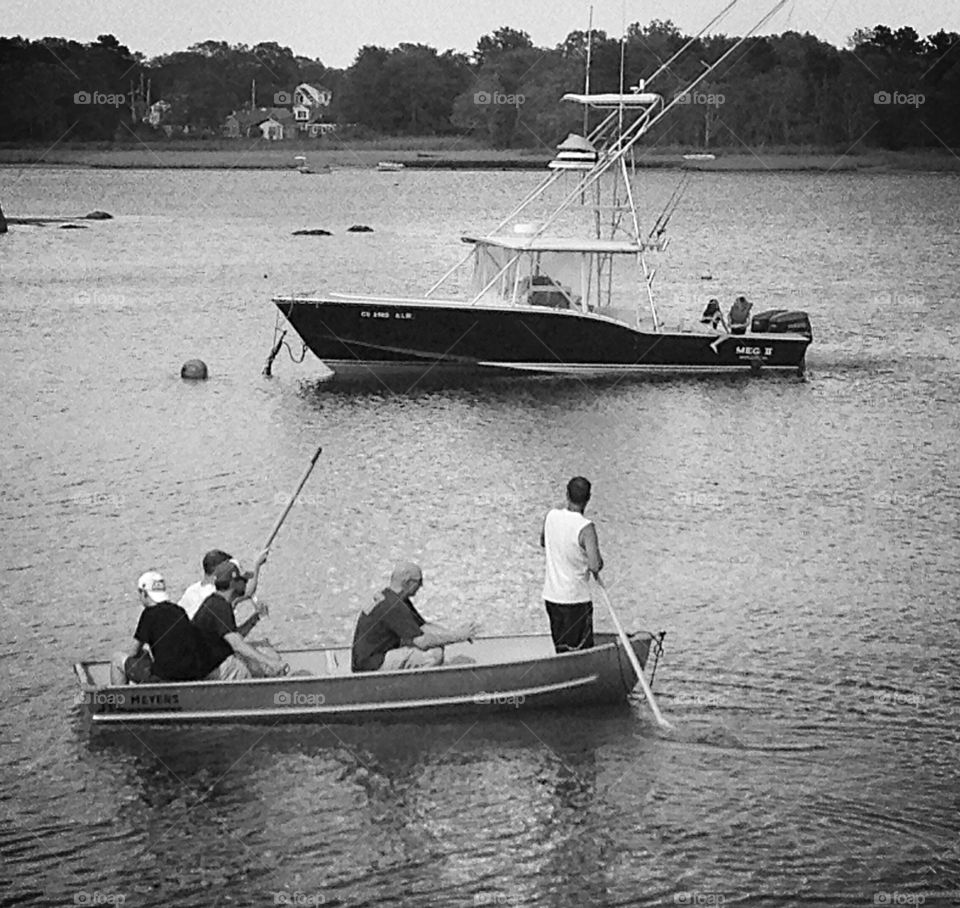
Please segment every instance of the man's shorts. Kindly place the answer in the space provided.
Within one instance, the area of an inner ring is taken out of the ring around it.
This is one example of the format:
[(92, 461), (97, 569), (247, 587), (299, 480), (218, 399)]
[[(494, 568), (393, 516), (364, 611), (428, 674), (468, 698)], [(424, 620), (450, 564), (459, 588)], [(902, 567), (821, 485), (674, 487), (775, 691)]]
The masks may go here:
[(384, 661), (379, 670), (384, 671), (391, 671), (435, 667), (443, 664), (443, 648), (439, 647), (428, 650), (421, 650), (416, 647), (400, 647), (389, 651), (385, 654)]
[(253, 676), (247, 664), (235, 654), (231, 654), (212, 671), (204, 680), (219, 681), (225, 681), (242, 680), (252, 678)]

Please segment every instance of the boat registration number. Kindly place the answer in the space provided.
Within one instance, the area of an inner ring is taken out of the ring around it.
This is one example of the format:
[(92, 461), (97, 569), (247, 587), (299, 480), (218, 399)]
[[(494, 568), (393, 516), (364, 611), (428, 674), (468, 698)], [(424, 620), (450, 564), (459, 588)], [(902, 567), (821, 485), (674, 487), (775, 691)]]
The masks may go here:
[(411, 312), (395, 312), (379, 310), (360, 310), (360, 318), (392, 319), (411, 320), (415, 315)]

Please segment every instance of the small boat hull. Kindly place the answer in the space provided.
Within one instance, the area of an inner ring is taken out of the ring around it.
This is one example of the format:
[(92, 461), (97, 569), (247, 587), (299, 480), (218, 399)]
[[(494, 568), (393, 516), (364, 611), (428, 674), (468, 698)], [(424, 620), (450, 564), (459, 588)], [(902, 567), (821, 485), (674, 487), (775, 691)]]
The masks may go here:
[(309, 349), (338, 375), (396, 372), (401, 367), (417, 369), (494, 370), (586, 377), (656, 373), (708, 373), (754, 371), (761, 369), (802, 371), (810, 336), (788, 333), (748, 333), (740, 335), (693, 332), (644, 331), (597, 313), (529, 306), (473, 306), (449, 301), (341, 298), (277, 298), (273, 300)]
[[(78, 663), (75, 668), (81, 688), (76, 701), (94, 725), (189, 723), (246, 723), (408, 721), (469, 715), (479, 716), (505, 710), (556, 708), (623, 702), (638, 680), (615, 634), (595, 634), (596, 646), (590, 650), (555, 655), (549, 634), (484, 638), (447, 648), (447, 659), (468, 658), (474, 662), (416, 671), (351, 673), (349, 648), (289, 651), (282, 654), (291, 666), (291, 675), (281, 678), (226, 682), (211, 681), (110, 686), (108, 662)], [(630, 639), (641, 666), (646, 664), (651, 637), (643, 633)]]

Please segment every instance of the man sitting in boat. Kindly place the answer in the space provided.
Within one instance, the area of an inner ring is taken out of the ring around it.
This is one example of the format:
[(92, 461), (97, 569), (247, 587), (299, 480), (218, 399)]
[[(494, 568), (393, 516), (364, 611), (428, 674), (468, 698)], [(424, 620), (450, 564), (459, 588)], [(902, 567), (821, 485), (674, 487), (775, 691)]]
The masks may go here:
[(264, 603), (255, 603), (256, 613), (238, 629), (234, 612), (234, 603), (245, 597), (248, 580), (254, 575), (242, 573), (235, 561), (227, 561), (217, 566), (213, 573), (215, 592), (205, 599), (192, 622), (201, 632), (210, 654), (206, 680), (239, 680), (255, 677), (273, 677), (286, 674), (290, 668), (276, 652), (266, 646), (254, 647), (244, 639), (249, 632), (268, 611)]
[[(124, 685), (130, 680), (145, 681), (190, 681), (202, 679), (209, 669), (207, 665), (208, 657), (204, 641), (181, 607), (168, 599), (164, 577), (157, 571), (147, 571), (139, 578), (137, 587), (139, 601), (143, 608), (130, 646), (126, 651), (114, 653), (111, 662), (111, 685)], [(149, 647), (149, 654), (152, 660), (142, 658), (146, 655), (145, 647)]]
[(413, 605), (412, 598), (424, 584), (421, 567), (413, 563), (400, 563), (393, 570), (389, 586), (382, 591), (381, 597), (369, 611), (361, 611), (356, 624), (352, 648), (352, 668), (353, 672), (376, 671), (389, 671), (437, 667), (444, 663), (444, 646), (469, 640), (479, 631), (479, 625), (475, 622), (448, 629), (438, 624), (426, 622)]
[[(215, 591), (214, 580), (214, 571), (218, 565), (228, 561), (233, 561), (239, 565), (230, 555), (220, 550), (209, 550), (202, 559), (203, 578), (188, 587), (184, 592), (178, 604), (185, 610), (189, 618), (193, 619), (203, 601)], [(253, 598), (258, 585), (260, 569), (267, 559), (270, 550), (264, 550), (257, 558), (253, 573), (247, 583), (244, 598)]]
[(748, 302), (745, 296), (738, 296), (730, 309), (729, 318), (730, 334), (745, 334), (749, 320), (752, 303)]

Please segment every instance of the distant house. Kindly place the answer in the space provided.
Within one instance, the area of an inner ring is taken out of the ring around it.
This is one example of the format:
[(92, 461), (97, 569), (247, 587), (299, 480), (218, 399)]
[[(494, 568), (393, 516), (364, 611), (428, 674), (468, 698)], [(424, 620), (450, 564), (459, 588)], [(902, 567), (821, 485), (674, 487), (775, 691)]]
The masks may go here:
[(288, 109), (274, 107), (255, 110), (235, 111), (227, 117), (221, 129), (222, 135), (227, 138), (259, 137), (272, 141), (279, 141), (295, 138), (297, 129), (292, 112)]
[(222, 135), (227, 138), (255, 137), (259, 136), (271, 141), (288, 140), (300, 135), (312, 138), (335, 131), (335, 125), (326, 119), (332, 99), (332, 91), (323, 87), (301, 82), (292, 92), (292, 107), (275, 107), (250, 110), (235, 111), (226, 118), (221, 128)]
[(142, 119), (150, 125), (155, 128), (159, 127), (172, 109), (172, 105), (163, 100), (158, 100), (149, 106), (146, 114)]
[(332, 98), (332, 92), (324, 87), (312, 85), (308, 83), (300, 83), (293, 92), (292, 111), (297, 128), (301, 133), (314, 137), (333, 131), (334, 125), (325, 121)]

